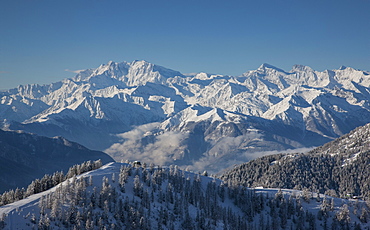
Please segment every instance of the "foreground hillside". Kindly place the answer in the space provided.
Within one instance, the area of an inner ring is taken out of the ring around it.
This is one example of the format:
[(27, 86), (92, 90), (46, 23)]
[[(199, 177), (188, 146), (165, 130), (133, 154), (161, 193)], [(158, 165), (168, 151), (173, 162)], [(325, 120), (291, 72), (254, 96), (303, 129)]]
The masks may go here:
[(145, 168), (122, 163), (110, 163), (99, 169), (75, 176), (45, 192), (33, 195), (25, 199), (0, 207), (0, 227), (7, 229), (155, 229), (360, 229), (369, 228), (369, 209), (365, 202), (357, 200), (353, 201), (335, 198), (311, 193), (307, 191), (268, 189), (252, 189), (224, 184), (221, 180), (179, 170), (177, 166), (166, 168), (150, 166)]
[(267, 64), (261, 65), (258, 69), (246, 72), (238, 76), (230, 76), (201, 73), (193, 74), (185, 74), (143, 61), (117, 63), (113, 62), (80, 72), (76, 77), (48, 85), (26, 85), (0, 93), (0, 118), (3, 127), (13, 130), (22, 130), (50, 137), (61, 136), (84, 145), (91, 149), (104, 150), (117, 160), (125, 159), (146, 161), (162, 165), (175, 164), (191, 168), (195, 171), (206, 169), (214, 172), (234, 164), (244, 162), (266, 154), (266, 151), (280, 151), (288, 149), (304, 148), (321, 145), (338, 137), (361, 125), (370, 122), (370, 73), (347, 67), (319, 72), (306, 66), (296, 65), (288, 72)]
[(262, 157), (236, 167), (223, 175), (221, 179), (240, 185), (251, 187), (258, 186), (282, 188), (301, 189), (307, 188), (311, 191), (316, 191), (342, 197), (353, 196), (357, 196), (368, 199), (370, 198), (370, 123), (354, 130), (348, 134), (313, 150), (305, 154), (281, 154)]
[(49, 138), (26, 133), (7, 131), (0, 130), (0, 194), (6, 190), (25, 187), (34, 179), (43, 177), (46, 174), (51, 174), (57, 171), (62, 171), (67, 172), (68, 168), (76, 164), (80, 164), (85, 161), (101, 159), (104, 164), (114, 160), (106, 154), (102, 152), (90, 150), (76, 143), (67, 140), (61, 137)]

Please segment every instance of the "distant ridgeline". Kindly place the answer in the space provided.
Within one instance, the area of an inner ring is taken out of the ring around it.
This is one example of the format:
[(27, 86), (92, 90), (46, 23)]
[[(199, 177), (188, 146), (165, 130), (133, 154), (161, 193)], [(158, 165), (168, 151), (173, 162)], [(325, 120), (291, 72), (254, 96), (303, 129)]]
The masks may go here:
[(57, 171), (62, 171), (66, 172), (73, 165), (82, 163), (89, 160), (94, 161), (101, 159), (103, 164), (114, 161), (112, 158), (103, 152), (90, 150), (79, 144), (68, 140), (62, 137), (58, 137), (50, 138), (22, 132), (10, 131), (5, 131), (0, 129), (0, 193), (10, 189), (22, 188), (30, 184), (34, 179), (43, 177), (46, 174), (52, 174)]
[(316, 191), (334, 196), (345, 197), (358, 197), (366, 199), (370, 199), (370, 123), (354, 130), (348, 134), (313, 150), (305, 154), (282, 154), (266, 156), (259, 158), (238, 166), (224, 174), (221, 178), (231, 184), (252, 187), (261, 186), (271, 188), (283, 188)]

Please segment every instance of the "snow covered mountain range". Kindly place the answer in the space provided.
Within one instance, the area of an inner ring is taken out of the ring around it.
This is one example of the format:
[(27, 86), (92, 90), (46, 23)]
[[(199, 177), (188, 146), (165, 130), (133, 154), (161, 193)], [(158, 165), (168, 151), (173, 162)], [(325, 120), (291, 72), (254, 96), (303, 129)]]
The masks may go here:
[(97, 68), (83, 71), (73, 78), (48, 85), (26, 85), (0, 93), (0, 117), (3, 129), (22, 130), (48, 136), (62, 136), (93, 149), (104, 150), (116, 159), (142, 160), (162, 165), (173, 163), (196, 170), (206, 169), (215, 172), (228, 166), (258, 157), (272, 151), (311, 147), (321, 145), (348, 132), (356, 127), (370, 122), (370, 72), (357, 70), (349, 67), (342, 67), (336, 70), (316, 71), (306, 66), (296, 65), (288, 72), (264, 63), (256, 70), (249, 71), (239, 76), (214, 75), (205, 73), (185, 74), (143, 61), (133, 61), (120, 63), (110, 62)]

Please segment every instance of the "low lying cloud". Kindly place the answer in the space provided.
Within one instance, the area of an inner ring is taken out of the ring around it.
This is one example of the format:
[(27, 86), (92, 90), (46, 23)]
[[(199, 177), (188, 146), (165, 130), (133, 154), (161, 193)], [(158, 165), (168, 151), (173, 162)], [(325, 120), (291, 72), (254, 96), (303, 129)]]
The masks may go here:
[(140, 126), (128, 132), (119, 135), (122, 139), (121, 143), (116, 143), (106, 150), (104, 151), (118, 161), (123, 160), (128, 160), (132, 161), (137, 160), (143, 161), (149, 163), (153, 163), (157, 165), (166, 165), (170, 164), (175, 160), (183, 157), (183, 151), (180, 150), (181, 142), (186, 139), (188, 135), (180, 132), (172, 132), (156, 133), (159, 123), (152, 123)]
[[(104, 151), (118, 161), (125, 160), (133, 161), (137, 160), (158, 165), (171, 165), (177, 160), (178, 163), (182, 162), (180, 168), (189, 170), (195, 172), (202, 172), (205, 170), (212, 174), (216, 174), (231, 168), (235, 166), (263, 156), (281, 153), (298, 153), (307, 152), (313, 148), (303, 148), (268, 151), (260, 151), (261, 148), (283, 148), (280, 146), (267, 145), (261, 133), (256, 132), (252, 132), (245, 135), (234, 137), (222, 137), (218, 139), (208, 140), (211, 147), (201, 156), (191, 152), (188, 146), (193, 143), (186, 142), (190, 134), (177, 131), (163, 131), (159, 129), (160, 123), (152, 123), (139, 126), (130, 131), (118, 135), (121, 139), (120, 143), (116, 143)], [(191, 146), (196, 148), (199, 146)]]
[[(229, 156), (225, 157), (221, 157), (213, 155), (207, 155), (196, 161), (191, 165), (182, 166), (181, 168), (196, 172), (202, 172), (205, 170), (212, 174), (220, 174), (236, 166), (261, 157), (268, 155), (283, 153), (305, 153), (313, 149), (314, 147), (304, 148), (289, 149), (277, 151), (278, 150), (270, 151), (264, 151), (254, 152), (246, 151), (242, 153), (236, 154), (232, 157)], [(228, 149), (231, 150), (233, 149)]]

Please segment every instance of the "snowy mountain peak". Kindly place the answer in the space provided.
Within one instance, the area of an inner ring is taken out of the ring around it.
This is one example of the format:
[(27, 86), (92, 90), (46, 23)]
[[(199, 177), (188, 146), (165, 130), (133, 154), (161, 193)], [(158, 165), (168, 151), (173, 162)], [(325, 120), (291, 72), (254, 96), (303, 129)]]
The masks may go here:
[(148, 62), (144, 60), (136, 60), (132, 61), (131, 63), (129, 63), (131, 68), (137, 69), (144, 68), (148, 68), (152, 69), (154, 65), (154, 64)]
[(144, 60), (136, 60), (129, 63), (125, 62), (118, 63), (116, 62), (110, 61), (106, 64), (101, 64), (98, 68), (94, 69), (90, 69), (82, 71), (73, 78), (73, 81), (80, 82), (89, 82), (95, 85), (104, 85), (109, 86), (104, 82), (112, 82), (108, 84), (112, 84), (130, 86), (137, 86), (146, 84), (148, 82), (155, 83), (164, 84), (168, 78), (171, 78), (177, 76), (183, 76), (180, 72), (165, 68), (151, 63)]
[(303, 65), (299, 65), (297, 64), (293, 66), (291, 71), (289, 72), (312, 72), (314, 71), (311, 67)]
[(264, 72), (270, 71), (285, 72), (285, 71), (274, 66), (267, 63), (265, 63), (261, 65), (257, 70)]
[(157, 73), (162, 76), (166, 78), (178, 76), (183, 76), (180, 72), (176, 71), (157, 65), (151, 63), (144, 60), (136, 60), (130, 63), (130, 69), (132, 72), (143, 73), (148, 73), (155, 74)]
[(193, 77), (196, 79), (202, 80), (206, 80), (210, 78), (210, 75), (206, 73), (202, 72), (197, 74)]
[(258, 69), (264, 69), (268, 68), (272, 69), (276, 69), (276, 67), (267, 63), (263, 63)]
[(98, 68), (94, 69), (89, 69), (82, 71), (73, 78), (72, 79), (73, 81), (80, 82), (86, 82), (90, 81), (94, 79), (93, 81), (100, 81), (95, 79), (103, 78), (107, 78), (118, 79), (123, 76), (127, 74), (128, 70), (129, 67), (127, 62), (115, 63), (117, 62), (110, 61), (106, 64), (101, 64)]

